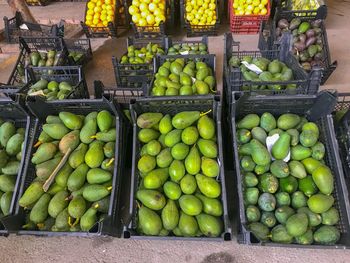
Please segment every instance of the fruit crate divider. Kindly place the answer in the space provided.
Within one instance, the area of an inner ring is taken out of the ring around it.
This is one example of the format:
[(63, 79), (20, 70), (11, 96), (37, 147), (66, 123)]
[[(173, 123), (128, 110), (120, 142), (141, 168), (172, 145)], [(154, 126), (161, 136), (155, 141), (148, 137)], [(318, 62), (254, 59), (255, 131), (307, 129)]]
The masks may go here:
[[(239, 243), (250, 245), (271, 246), (301, 248), (335, 248), (342, 249), (350, 247), (350, 226), (349, 222), (350, 218), (350, 207), (348, 198), (348, 191), (346, 187), (343, 170), (338, 151), (338, 145), (335, 136), (332, 118), (330, 114), (336, 103), (335, 95), (324, 90), (317, 95), (308, 95), (300, 96), (296, 95), (286, 96), (252, 96), (243, 92), (232, 92), (233, 102), (231, 106), (231, 129), (232, 143), (234, 146), (234, 161), (236, 169), (237, 184), (239, 197), (238, 204), (240, 212), (240, 222), (237, 239)], [(293, 113), (301, 115), (306, 115), (310, 121), (315, 121), (320, 130), (320, 138), (326, 148), (326, 152), (325, 161), (331, 170), (335, 180), (335, 189), (333, 193), (335, 200), (335, 205), (340, 214), (340, 223), (337, 225), (341, 232), (341, 239), (337, 244), (328, 246), (324, 245), (309, 245), (287, 244), (268, 242), (260, 242), (245, 226), (246, 222), (245, 209), (243, 201), (242, 176), (240, 170), (239, 158), (236, 134), (236, 118), (240, 119), (244, 116), (250, 113), (262, 114), (264, 112), (269, 112), (274, 115), (280, 115), (284, 113)]]
[[(156, 97), (151, 99), (147, 98), (141, 98), (131, 101), (130, 106), (130, 111), (133, 124), (133, 146), (132, 169), (130, 186), (129, 213), (124, 219), (124, 238), (143, 239), (179, 240), (212, 241), (226, 241), (231, 240), (232, 233), (227, 206), (228, 201), (226, 195), (230, 188), (226, 188), (226, 181), (224, 171), (223, 146), (222, 138), (221, 117), (221, 104), (219, 95), (209, 99), (202, 96), (202, 97), (194, 99), (189, 98), (185, 99), (180, 96), (170, 96), (166, 98)], [(136, 159), (141, 146), (137, 139), (137, 134), (138, 128), (136, 124), (137, 115), (146, 112), (161, 112), (164, 114), (174, 114), (182, 111), (191, 110), (207, 111), (209, 106), (214, 110), (211, 114), (216, 122), (217, 135), (219, 152), (220, 172), (220, 179), (222, 191), (221, 198), (224, 211), (222, 217), (224, 225), (224, 233), (219, 238), (197, 237), (182, 237), (168, 236), (164, 237), (156, 236), (144, 236), (140, 235), (135, 232), (136, 212), (134, 208), (135, 193), (137, 186), (139, 177), (136, 173)]]
[(113, 181), (112, 183), (113, 187), (110, 196), (110, 205), (107, 217), (102, 221), (97, 223), (92, 232), (57, 232), (47, 231), (23, 230), (22, 227), (24, 221), (25, 213), (24, 209), (20, 207), (17, 200), (14, 215), (7, 217), (4, 223), (10, 233), (15, 233), (21, 235), (50, 236), (77, 236), (82, 237), (108, 235), (120, 237), (122, 227), (119, 218), (120, 205), (119, 201), (120, 197), (120, 180), (123, 175), (124, 163), (124, 155), (119, 153), (125, 152), (123, 142), (126, 135), (125, 130), (125, 125), (121, 122), (120, 113), (113, 103), (104, 97), (100, 99), (90, 100), (74, 100), (52, 101), (43, 101), (42, 99), (34, 98), (27, 100), (27, 104), (28, 108), (35, 120), (34, 132), (29, 145), (29, 150), (26, 156), (27, 173), (23, 177), (20, 183), (18, 196), (22, 196), (25, 190), (30, 184), (35, 176), (35, 169), (30, 160), (32, 155), (35, 151), (33, 146), (39, 136), (43, 125), (47, 116), (51, 114), (56, 115), (63, 110), (77, 114), (82, 114), (86, 115), (90, 112), (95, 111), (107, 110), (114, 114), (116, 121), (117, 138), (116, 142), (115, 155), (117, 160), (114, 164)]

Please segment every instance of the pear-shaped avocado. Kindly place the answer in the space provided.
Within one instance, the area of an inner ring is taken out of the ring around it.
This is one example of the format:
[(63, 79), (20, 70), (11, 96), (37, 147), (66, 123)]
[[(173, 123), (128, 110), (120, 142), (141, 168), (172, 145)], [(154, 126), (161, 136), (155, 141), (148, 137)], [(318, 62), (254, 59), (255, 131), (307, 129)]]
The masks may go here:
[(199, 139), (197, 143), (199, 149), (203, 156), (210, 158), (215, 158), (218, 156), (218, 152), (217, 145), (214, 141), (210, 140), (203, 139)]
[(173, 161), (173, 157), (172, 157), (170, 148), (165, 148), (158, 154), (156, 158), (156, 162), (159, 167), (164, 168), (169, 167), (169, 166), (172, 162)]
[(72, 130), (76, 130), (81, 129), (81, 128), (83, 124), (83, 120), (78, 115), (68, 112), (60, 112), (59, 115), (59, 117), (66, 127)]
[(30, 213), (30, 221), (31, 221), (37, 224), (40, 223), (44, 222), (48, 215), (48, 206), (51, 199), (51, 197), (48, 193), (44, 193), (35, 204), (32, 209)]
[(161, 215), (163, 226), (166, 230), (172, 230), (176, 227), (177, 227), (179, 220), (179, 211), (174, 200), (169, 199), (167, 202), (166, 206), (163, 209)]
[(185, 160), (185, 164), (186, 170), (189, 174), (195, 175), (199, 173), (201, 165), (201, 159), (197, 147), (194, 145), (191, 149)]
[(96, 142), (91, 143), (89, 148), (85, 155), (85, 163), (91, 168), (95, 168), (99, 167), (102, 163), (104, 159), (104, 154), (103, 149), (104, 143), (103, 143), (99, 141), (94, 141)]
[(209, 177), (216, 177), (219, 175), (220, 169), (219, 165), (217, 161), (213, 159), (205, 157), (202, 157), (201, 162), (201, 169), (203, 174)]
[(151, 128), (156, 124), (162, 119), (163, 115), (162, 113), (156, 113), (148, 112), (140, 115), (137, 119), (137, 123), (138, 127), (143, 128)]
[(155, 169), (150, 172), (144, 177), (143, 184), (146, 189), (157, 189), (163, 185), (165, 183), (169, 176), (169, 169), (167, 168), (158, 168), (160, 169)]
[(103, 110), (99, 112), (96, 118), (97, 120), (97, 124), (101, 132), (107, 132), (111, 127), (112, 126), (114, 117), (112, 116), (110, 112), (106, 110)]
[(94, 117), (93, 119), (91, 119), (85, 123), (80, 132), (80, 141), (86, 144), (92, 143), (91, 142), (95, 139), (91, 136), (93, 136), (96, 134), (97, 130), (97, 121)]
[(60, 123), (53, 123), (51, 124), (44, 124), (43, 127), (42, 126), (44, 132), (50, 137), (54, 139), (59, 140), (65, 135), (69, 132), (69, 130), (64, 124)]
[(76, 168), (81, 164), (84, 162), (85, 155), (88, 149), (88, 147), (86, 144), (82, 143), (70, 154), (68, 161), (68, 162), (71, 167), (75, 169)]
[(51, 159), (52, 158), (53, 158), (56, 153), (57, 149), (57, 148), (56, 144), (49, 142), (50, 143), (45, 143), (41, 144), (35, 153), (31, 160), (33, 164), (39, 164)]
[(219, 183), (214, 179), (200, 174), (195, 175), (198, 187), (202, 193), (206, 196), (210, 198), (216, 198), (220, 196), (221, 192), (221, 187)]
[(197, 126), (199, 133), (200, 136), (204, 139), (211, 139), (214, 137), (215, 133), (215, 125), (213, 119), (206, 115), (205, 115), (201, 117), (200, 117), (198, 121)]
[(182, 111), (184, 112), (177, 113), (172, 119), (172, 124), (174, 128), (179, 129), (184, 129), (190, 126), (200, 118), (200, 112), (198, 111)]
[(209, 237), (219, 237), (223, 230), (223, 225), (221, 220), (217, 217), (203, 213), (200, 214), (196, 216), (196, 217), (200, 231), (206, 236)]
[(183, 236), (188, 237), (192, 237), (196, 235), (198, 230), (198, 224), (195, 218), (196, 217), (190, 216), (182, 212), (180, 214), (179, 224), (178, 225), (179, 229)]
[(80, 220), (80, 227), (82, 231), (88, 231), (96, 224), (97, 220), (97, 211), (95, 208), (91, 207), (83, 214), (83, 215)]
[(198, 139), (199, 135), (199, 133), (196, 127), (192, 126), (191, 126), (184, 129), (181, 135), (181, 138), (182, 142), (188, 145), (192, 145), (196, 143)]
[(145, 235), (155, 235), (153, 236), (159, 235), (159, 234), (162, 229), (162, 222), (160, 217), (157, 213), (150, 209), (144, 206), (141, 206), (138, 211), (138, 225), (139, 227)]
[(179, 204), (182, 211), (189, 215), (193, 216), (198, 215), (202, 212), (203, 207), (202, 202), (198, 198), (193, 195), (182, 195), (179, 200)]
[(143, 205), (153, 210), (160, 210), (165, 206), (166, 202), (164, 195), (159, 192), (155, 190), (150, 190), (146, 189), (148, 190), (138, 190), (136, 194), (136, 198), (141, 201)]
[(167, 197), (172, 200), (178, 200), (182, 194), (180, 186), (176, 183), (171, 181), (167, 181), (163, 186), (163, 189), (166, 196)]
[(160, 120), (159, 125), (159, 130), (161, 134), (166, 134), (170, 132), (173, 128), (171, 120), (171, 116), (168, 114), (167, 114)]
[(175, 129), (166, 134), (164, 142), (167, 147), (173, 147), (173, 146), (181, 141), (181, 137), (182, 131), (183, 130)]
[(79, 142), (80, 144), (79, 134), (80, 134), (79, 130), (74, 130), (65, 135), (60, 141), (59, 144), (59, 149), (62, 154), (64, 154), (68, 151), (69, 147), (73, 152), (77, 146), (78, 148)]
[(221, 216), (223, 212), (223, 209), (222, 204), (219, 199), (213, 198), (209, 198), (205, 196), (198, 193), (198, 194), (194, 195), (201, 200), (203, 204), (203, 212), (205, 212), (207, 214), (215, 216)]
[(169, 173), (171, 180), (175, 182), (178, 182), (182, 179), (186, 172), (185, 167), (182, 161), (177, 160), (173, 160), (169, 167)]

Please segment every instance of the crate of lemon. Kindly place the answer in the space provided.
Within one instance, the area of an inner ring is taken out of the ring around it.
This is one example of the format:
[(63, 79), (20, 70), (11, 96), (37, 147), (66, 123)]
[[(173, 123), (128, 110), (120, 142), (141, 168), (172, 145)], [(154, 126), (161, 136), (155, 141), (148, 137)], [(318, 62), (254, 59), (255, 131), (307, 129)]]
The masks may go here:
[(192, 37), (204, 35), (217, 35), (217, 27), (219, 23), (218, 0), (181, 0), (180, 2), (181, 20), (184, 27), (186, 28), (188, 37)]
[(270, 15), (270, 0), (229, 0), (229, 10), (230, 24), (231, 32), (239, 34), (255, 34), (259, 33), (260, 28), (263, 21), (267, 21)]
[(131, 5), (128, 10), (131, 17), (132, 23), (131, 23), (136, 37), (150, 37), (162, 35), (165, 35), (165, 29), (168, 6), (168, 1), (164, 0), (133, 0)]
[(175, 55), (157, 56), (155, 59), (155, 76), (147, 90), (147, 96), (195, 96), (199, 95), (200, 96), (213, 94), (217, 93), (216, 87), (215, 68), (215, 55), (211, 54), (205, 55)]
[(87, 38), (96, 38), (117, 37), (119, 29), (123, 30), (127, 30), (129, 26), (129, 17), (126, 10), (127, 5), (125, 0), (91, 0), (87, 2), (85, 12), (85, 21), (81, 23), (84, 32)]
[(130, 196), (131, 203), (129, 210), (131, 220), (127, 224), (124, 230), (124, 237), (138, 238), (142, 237), (163, 236), (167, 239), (174, 239), (193, 238), (197, 239), (210, 238), (214, 240), (231, 240), (231, 231), (228, 216), (222, 146), (221, 121), (221, 104), (218, 96), (213, 99), (203, 98), (196, 100), (178, 98), (167, 99), (140, 99), (131, 104), (131, 115), (133, 122), (133, 151), (132, 186)]

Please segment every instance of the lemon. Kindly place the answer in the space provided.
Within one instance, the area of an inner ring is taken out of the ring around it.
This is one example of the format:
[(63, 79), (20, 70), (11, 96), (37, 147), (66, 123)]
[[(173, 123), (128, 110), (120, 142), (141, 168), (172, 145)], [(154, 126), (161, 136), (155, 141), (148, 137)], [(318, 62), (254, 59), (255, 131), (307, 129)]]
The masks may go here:
[(133, 6), (138, 7), (140, 5), (140, 1), (138, 0), (133, 0), (132, 3)]
[(253, 0), (252, 5), (256, 7), (259, 6), (260, 2), (260, 0)]
[(149, 14), (146, 18), (146, 20), (148, 24), (149, 25), (153, 25), (155, 22), (155, 17), (151, 14)]
[(95, 3), (91, 2), (90, 1), (87, 5), (88, 9), (93, 10), (95, 6)]
[(261, 14), (262, 15), (266, 15), (268, 12), (266, 8), (265, 8), (261, 9), (260, 15)]
[(253, 12), (255, 15), (259, 14), (260, 10), (259, 7), (255, 7), (253, 11)]
[(147, 26), (147, 22), (146, 19), (142, 18), (140, 19), (139, 20), (139, 26), (144, 27), (142, 26)]

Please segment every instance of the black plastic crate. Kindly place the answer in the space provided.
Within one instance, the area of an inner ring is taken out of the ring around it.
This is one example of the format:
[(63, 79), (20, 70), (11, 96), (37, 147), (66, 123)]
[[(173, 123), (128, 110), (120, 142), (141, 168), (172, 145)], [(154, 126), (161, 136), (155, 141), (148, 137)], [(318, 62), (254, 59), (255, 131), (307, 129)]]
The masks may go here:
[(166, 34), (166, 23), (161, 22), (159, 25), (160, 26), (146, 26), (140, 27), (142, 26), (137, 26), (135, 23), (131, 22), (131, 25), (133, 29), (135, 37), (138, 38), (157, 38), (161, 36), (165, 36)]
[(13, 193), (12, 199), (8, 216), (0, 218), (0, 235), (6, 235), (8, 232), (2, 223), (2, 220), (6, 220), (6, 218), (10, 216), (14, 213), (14, 209), (18, 196), (20, 182), (22, 178), (26, 173), (27, 169), (25, 164), (27, 152), (29, 148), (30, 142), (33, 135), (33, 121), (29, 114), (18, 102), (13, 100), (10, 98), (4, 98), (0, 97), (0, 117), (5, 121), (10, 121), (14, 123), (16, 128), (25, 128), (25, 138), (23, 143), (22, 156), (18, 173), (16, 179), (15, 187)]
[[(347, 182), (348, 189), (350, 189), (350, 93), (338, 93), (338, 102), (335, 108), (334, 117), (335, 126), (337, 138), (340, 150), (340, 155), (342, 162), (345, 175), (345, 178)], [(349, 198), (350, 200), (350, 195)]]
[(67, 56), (68, 58), (68, 51), (63, 42), (63, 38), (53, 37), (28, 37), (24, 38), (20, 38), (19, 43), (20, 41), (20, 52), (17, 60), (14, 67), (13, 71), (12, 71), (7, 84), (13, 86), (24, 86), (25, 82), (25, 75), (26, 61), (25, 63), (26, 58), (31, 52), (36, 51), (44, 51), (55, 50), (61, 52), (61, 58), (62, 64), (66, 64), (68, 61)]
[(87, 38), (106, 38), (111, 37), (115, 38), (118, 37), (119, 33), (121, 34), (125, 32), (129, 29), (130, 17), (128, 11), (128, 0), (115, 0), (115, 9), (114, 20), (106, 26), (93, 27), (86, 25), (85, 20), (86, 14), (88, 9), (86, 4), (84, 15), (84, 23), (82, 20), (80, 23), (85, 34)]
[[(131, 101), (130, 106), (130, 111), (133, 124), (133, 131), (132, 170), (129, 185), (130, 183), (130, 188), (128, 204), (124, 205), (124, 209), (127, 210), (127, 215), (123, 218), (124, 226), (124, 238), (141, 239), (181, 240), (220, 241), (226, 241), (231, 240), (231, 229), (227, 207), (228, 200), (226, 196), (230, 189), (226, 187), (226, 180), (224, 171), (223, 154), (222, 129), (221, 124), (221, 105), (219, 96), (210, 99), (206, 98), (198, 98), (194, 100), (189, 98), (186, 99), (178, 97), (158, 98), (147, 99), (146, 97)], [(169, 114), (173, 115), (179, 112), (193, 110), (206, 112), (210, 109), (213, 111), (209, 114), (214, 120), (216, 124), (217, 139), (220, 167), (220, 174), (218, 180), (221, 182), (221, 199), (223, 207), (223, 214), (222, 218), (224, 227), (224, 231), (220, 237), (214, 238), (200, 237), (196, 238), (169, 236), (165, 237), (153, 236), (145, 236), (138, 234), (136, 230), (137, 218), (136, 200), (135, 196), (140, 180), (140, 176), (137, 169), (137, 163), (139, 156), (141, 145), (137, 138), (137, 134), (139, 129), (136, 123), (137, 116), (145, 112), (160, 112), (164, 114)]]
[(78, 52), (83, 54), (83, 56), (76, 61), (70, 56), (68, 56), (69, 60), (70, 60), (69, 64), (72, 65), (84, 65), (91, 60), (93, 56), (92, 52), (90, 39), (63, 39), (64, 43), (69, 53), (72, 52)]
[[(184, 59), (186, 61), (185, 62), (193, 60), (194, 61), (200, 61), (204, 62), (211, 68), (213, 72), (213, 75), (216, 79), (216, 56), (213, 54), (209, 54), (205, 55), (158, 55), (154, 60), (154, 74), (156, 74), (160, 66), (166, 61), (172, 61), (178, 58)], [(150, 97), (155, 97), (152, 94), (153, 84), (155, 80), (154, 76), (150, 84), (146, 85), (144, 89), (145, 93), (145, 96)], [(202, 95), (196, 95), (193, 97), (200, 97), (204, 95)], [(165, 98), (170, 96), (161, 96)], [(182, 97), (187, 97), (185, 96), (179, 96)], [(217, 82), (216, 80), (216, 84), (217, 86)], [(211, 96), (213, 95), (209, 95), (207, 96)], [(216, 92), (218, 93), (217, 89)]]
[(72, 85), (73, 90), (67, 95), (66, 99), (89, 99), (89, 95), (87, 86), (82, 70), (81, 66), (61, 66), (59, 67), (33, 67), (26, 69), (26, 73), (27, 85), (22, 88), (19, 92), (20, 94), (27, 95), (31, 85), (35, 83), (40, 79), (44, 79), (48, 81), (55, 81), (60, 82), (65, 81)]
[(29, 6), (45, 6), (51, 2), (51, 0), (25, 0), (26, 4)]
[[(293, 51), (292, 37), (286, 35), (287, 33), (284, 33), (281, 37), (277, 37), (276, 26), (280, 19), (285, 19), (290, 22), (294, 18), (299, 18), (302, 22), (306, 21), (310, 22), (316, 19), (308, 16), (301, 16), (296, 12), (292, 11), (288, 12), (281, 11), (278, 9), (274, 17), (265, 28), (260, 30), (259, 39), (259, 50), (274, 49), (278, 49), (283, 42), (282, 37), (289, 37), (289, 41), (285, 42), (287, 45), (289, 50)], [(323, 85), (336, 68), (337, 66), (337, 61), (332, 62), (330, 52), (328, 41), (327, 32), (325, 26), (325, 22), (322, 20), (320, 20), (320, 24), (322, 44), (323, 48), (322, 52), (323, 56), (322, 65), (321, 67), (322, 71), (321, 85)], [(264, 32), (266, 32), (266, 35), (269, 35), (269, 37), (264, 37)], [(289, 30), (287, 34), (292, 34)]]
[(216, 14), (216, 18), (217, 16), (216, 23), (213, 25), (192, 25), (187, 21), (186, 16), (185, 4), (187, 0), (180, 0), (180, 12), (182, 27), (186, 28), (187, 36), (188, 37), (196, 37), (205, 35), (210, 36), (216, 36), (218, 32), (218, 25), (220, 24), (219, 5), (218, 0), (216, 0), (216, 10), (215, 8)]
[[(64, 33), (64, 23), (62, 20), (59, 24), (51, 25), (47, 25), (28, 22), (24, 21), (21, 13), (17, 11), (14, 17), (10, 18), (5, 17), (3, 18), (5, 27), (4, 31), (5, 35), (5, 38), (8, 43), (19, 43), (19, 37), (34, 36), (38, 37), (42, 36), (63, 37)], [(28, 29), (22, 29), (19, 27), (24, 23)]]
[[(236, 203), (239, 207), (240, 213), (240, 225), (237, 239), (239, 243), (251, 245), (292, 247), (297, 248), (336, 248), (343, 249), (350, 246), (349, 229), (350, 209), (348, 197), (348, 191), (345, 184), (344, 175), (338, 151), (338, 146), (335, 135), (331, 113), (336, 103), (336, 99), (335, 95), (328, 92), (322, 92), (317, 95), (293, 96), (251, 96), (247, 94), (232, 92), (233, 100), (231, 114), (231, 135), (233, 136), (234, 158), (234, 163), (236, 171), (238, 192), (238, 199)], [(261, 114), (265, 112), (269, 112), (276, 116), (286, 113), (293, 113), (306, 116), (311, 121), (315, 122), (318, 126), (320, 130), (320, 140), (325, 146), (326, 150), (325, 161), (334, 176), (335, 186), (333, 194), (335, 201), (335, 207), (339, 210), (340, 216), (340, 221), (337, 226), (341, 233), (341, 238), (337, 244), (332, 246), (314, 245), (283, 244), (270, 242), (262, 242), (256, 238), (246, 227), (247, 222), (244, 208), (242, 182), (236, 136), (236, 121), (248, 114), (252, 113)]]
[[(113, 56), (112, 58), (112, 62), (116, 80), (118, 86), (139, 88), (145, 86), (143, 85), (149, 84), (152, 79), (153, 75), (154, 68), (153, 61), (150, 63), (135, 64), (131, 63), (122, 63), (118, 58)], [(166, 52), (168, 42), (167, 37), (162, 36), (158, 38), (150, 38), (142, 39), (130, 37), (127, 38), (127, 47), (132, 45), (139, 49), (140, 48), (145, 47), (149, 43), (156, 44), (160, 45)], [(123, 56), (128, 54), (126, 52)]]
[(45, 120), (48, 115), (57, 115), (62, 111), (67, 111), (76, 114), (86, 115), (93, 111), (108, 110), (116, 119), (116, 123), (115, 127), (117, 131), (117, 135), (115, 152), (116, 160), (114, 164), (113, 180), (112, 184), (113, 188), (110, 197), (110, 205), (108, 213), (104, 219), (100, 221), (88, 232), (59, 232), (45, 231), (23, 230), (21, 226), (25, 224), (25, 218), (28, 212), (19, 205), (17, 200), (14, 209), (14, 215), (6, 218), (3, 223), (10, 233), (16, 233), (20, 235), (53, 236), (95, 236), (106, 235), (119, 236), (121, 232), (121, 226), (119, 223), (119, 205), (120, 181), (123, 174), (124, 161), (123, 148), (123, 139), (126, 135), (124, 130), (125, 126), (120, 118), (120, 114), (112, 102), (104, 98), (96, 100), (76, 100), (54, 101), (46, 102), (36, 98), (27, 101), (28, 108), (35, 117), (34, 135), (31, 140), (28, 153), (26, 157), (26, 161), (27, 173), (23, 175), (22, 179), (19, 186), (18, 197), (21, 197), (27, 188), (32, 182), (35, 177), (35, 166), (30, 162), (31, 157), (36, 150), (33, 146), (38, 138)]
[(188, 45), (198, 44), (202, 44), (206, 45), (208, 54), (209, 54), (208, 36), (207, 35), (203, 35), (205, 36), (202, 36), (201, 40), (173, 40), (170, 36), (168, 39), (167, 47), (168, 49), (174, 46), (175, 45), (190, 44)]
[(143, 88), (134, 88), (117, 86), (107, 87), (101, 82), (103, 81), (96, 80), (98, 81), (94, 81), (94, 90), (95, 96), (96, 98), (100, 98), (103, 96), (109, 98), (111, 98), (118, 103), (127, 107), (124, 108), (129, 108), (129, 104), (131, 100), (134, 100), (138, 98), (143, 96), (144, 92)]
[(297, 10), (294, 8), (293, 2), (296, 2), (292, 0), (276, 0), (276, 7), (281, 8), (283, 12), (290, 13), (297, 13), (299, 17), (300, 16), (307, 16), (311, 18), (322, 19), (326, 19), (328, 10), (327, 9), (326, 1), (322, 0), (316, 0), (314, 1), (318, 2), (319, 7), (317, 9), (309, 10)]
[[(231, 95), (232, 91), (241, 91), (241, 90), (255, 94), (268, 95), (291, 94), (316, 94), (319, 88), (321, 76), (321, 68), (315, 68), (308, 74), (302, 69), (294, 56), (286, 49), (286, 45), (281, 45), (281, 49), (277, 50), (244, 51), (239, 51), (239, 42), (234, 42), (231, 33), (225, 35), (224, 60), (224, 67), (223, 71), (225, 77), (227, 90), (226, 95), (226, 99), (229, 106), (231, 103)], [(285, 63), (293, 72), (294, 80), (288, 81), (273, 81), (269, 82), (263, 81), (252, 81), (244, 80), (240, 68), (235, 68), (229, 65), (229, 60), (233, 55), (239, 58), (243, 58), (244, 56), (259, 57), (264, 57), (271, 60), (277, 59)], [(277, 85), (284, 85), (292, 84), (296, 85), (296, 88), (291, 90), (286, 89), (276, 90), (269, 89), (263, 90), (254, 89), (254, 86)]]

